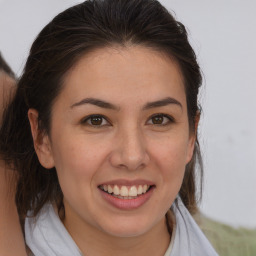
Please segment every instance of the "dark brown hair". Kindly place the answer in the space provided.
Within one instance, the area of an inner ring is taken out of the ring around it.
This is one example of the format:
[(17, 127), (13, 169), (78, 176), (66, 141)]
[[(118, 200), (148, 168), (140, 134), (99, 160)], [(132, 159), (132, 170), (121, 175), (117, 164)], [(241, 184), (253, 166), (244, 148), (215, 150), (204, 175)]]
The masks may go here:
[[(40, 130), (49, 134), (51, 129), (51, 110), (55, 100), (62, 89), (63, 81), (67, 73), (81, 57), (94, 49), (108, 47), (115, 45), (126, 47), (130, 45), (139, 45), (151, 48), (175, 59), (179, 65), (183, 75), (186, 95), (190, 130), (194, 132), (195, 122), (199, 110), (198, 103), (198, 92), (202, 78), (195, 54), (188, 41), (186, 28), (179, 22), (156, 0), (89, 0), (66, 10), (55, 17), (38, 35), (31, 48), (25, 67), (24, 72), (18, 84), (18, 88), (14, 99), (10, 105), (0, 133), (0, 153), (4, 155), (4, 159), (15, 167), (20, 175), (17, 190), (16, 199), (18, 210), (21, 216), (25, 216), (28, 210), (33, 209), (35, 216), (47, 201), (56, 202), (60, 209), (63, 197), (59, 184), (55, 168), (48, 170), (41, 166), (37, 158), (33, 145), (29, 122), (27, 117), (28, 109), (33, 108), (39, 112), (38, 120)], [(184, 180), (179, 193), (181, 198), (186, 206), (191, 212), (197, 208), (197, 185), (201, 183), (202, 172), (198, 168), (198, 172), (196, 176), (195, 163), (201, 159), (198, 142), (196, 142), (193, 158), (186, 168)]]

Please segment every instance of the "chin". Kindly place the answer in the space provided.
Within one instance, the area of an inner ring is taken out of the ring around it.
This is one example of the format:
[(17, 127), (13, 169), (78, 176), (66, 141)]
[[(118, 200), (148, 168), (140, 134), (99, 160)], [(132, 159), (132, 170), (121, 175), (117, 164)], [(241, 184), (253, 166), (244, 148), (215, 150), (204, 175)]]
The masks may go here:
[(115, 237), (125, 238), (130, 237), (137, 237), (142, 235), (146, 233), (150, 230), (151, 230), (155, 223), (153, 223), (149, 221), (145, 221), (145, 217), (144, 216), (144, 220), (132, 218), (131, 221), (127, 220), (117, 221), (113, 221), (111, 224), (110, 222), (107, 228), (106, 226), (102, 229), (108, 234)]
[(136, 237), (140, 236), (144, 234), (149, 230), (146, 229), (140, 230), (136, 227), (135, 226), (132, 230), (130, 226), (129, 229), (125, 228), (124, 229), (120, 229), (120, 227), (117, 229), (108, 230), (107, 233), (112, 236), (115, 237), (123, 238)]

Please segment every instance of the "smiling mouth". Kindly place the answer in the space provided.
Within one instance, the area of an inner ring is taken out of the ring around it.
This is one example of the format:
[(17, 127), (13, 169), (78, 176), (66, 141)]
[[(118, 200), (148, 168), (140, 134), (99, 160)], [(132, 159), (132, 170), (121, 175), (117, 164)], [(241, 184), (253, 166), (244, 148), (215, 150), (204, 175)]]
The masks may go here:
[(113, 185), (100, 185), (99, 188), (100, 189), (104, 192), (113, 196), (114, 197), (121, 199), (134, 199), (142, 195), (147, 193), (153, 186), (151, 185), (139, 185), (127, 186), (121, 185), (123, 186)]

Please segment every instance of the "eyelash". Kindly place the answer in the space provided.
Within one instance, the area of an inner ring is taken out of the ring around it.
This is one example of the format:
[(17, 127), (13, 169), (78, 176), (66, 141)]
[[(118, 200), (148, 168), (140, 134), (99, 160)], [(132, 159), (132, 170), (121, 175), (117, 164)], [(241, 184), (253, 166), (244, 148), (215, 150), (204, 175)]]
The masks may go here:
[[(81, 122), (84, 126), (85, 125), (91, 126), (96, 128), (100, 128), (104, 126), (108, 126), (111, 125), (107, 118), (105, 116), (98, 114), (93, 114), (95, 115), (90, 115), (84, 118)], [(102, 123), (98, 125), (92, 124), (92, 119), (94, 118), (99, 118), (103, 121), (101, 122), (105, 122), (107, 123), (102, 125)], [(90, 120), (90, 124), (89, 122)]]
[[(94, 115), (90, 115), (84, 118), (81, 122), (81, 124), (91, 126), (96, 128), (100, 128), (104, 126), (110, 126), (111, 124), (105, 116), (98, 114), (99, 115), (95, 114)], [(164, 126), (169, 125), (169, 124), (174, 122), (175, 121), (174, 118), (166, 114), (160, 113), (152, 115), (149, 119), (148, 119), (146, 123), (147, 123), (154, 118), (158, 117), (159, 118), (166, 118), (168, 119), (167, 122), (158, 124), (154, 124), (153, 122), (150, 124), (148, 125)], [(92, 123), (92, 119), (94, 118), (100, 118), (102, 122), (100, 123), (99, 125), (93, 124)], [(102, 124), (103, 121), (107, 123)], [(89, 122), (90, 120), (90, 124)]]
[(174, 123), (175, 119), (174, 121), (174, 118), (169, 115), (161, 113), (158, 113), (153, 115), (148, 119), (147, 123), (150, 119), (151, 120), (156, 117), (164, 118), (163, 119), (163, 121), (165, 117), (166, 118), (168, 119), (167, 122), (159, 124), (156, 124), (152, 123), (149, 125), (163, 126), (170, 125), (168, 124)]

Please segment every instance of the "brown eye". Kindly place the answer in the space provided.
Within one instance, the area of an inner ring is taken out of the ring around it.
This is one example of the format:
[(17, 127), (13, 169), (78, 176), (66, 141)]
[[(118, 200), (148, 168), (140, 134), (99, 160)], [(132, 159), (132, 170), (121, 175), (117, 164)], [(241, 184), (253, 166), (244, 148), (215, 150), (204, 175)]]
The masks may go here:
[(164, 114), (157, 114), (153, 116), (148, 120), (148, 122), (146, 123), (153, 125), (168, 125), (168, 124), (173, 122), (173, 118), (171, 116)]
[(90, 121), (92, 125), (101, 125), (103, 121), (103, 118), (99, 116), (94, 116), (90, 118)]
[(152, 123), (155, 124), (162, 124), (164, 119), (164, 117), (159, 115), (160, 116), (156, 116), (152, 117)]
[(109, 125), (109, 123), (103, 116), (99, 115), (92, 115), (88, 117), (81, 122), (84, 124), (86, 124), (92, 126), (97, 126), (101, 127), (102, 126)]

